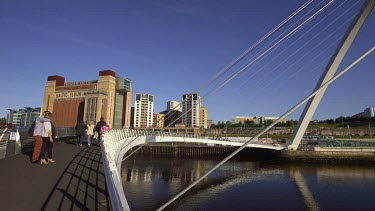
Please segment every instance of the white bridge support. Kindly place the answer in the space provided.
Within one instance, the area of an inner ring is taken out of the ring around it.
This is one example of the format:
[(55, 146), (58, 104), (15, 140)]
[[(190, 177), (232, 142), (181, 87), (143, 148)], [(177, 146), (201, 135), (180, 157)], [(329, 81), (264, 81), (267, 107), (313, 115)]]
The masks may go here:
[[(207, 138), (189, 135), (164, 132), (148, 132), (144, 130), (118, 129), (115, 129), (106, 132), (102, 135), (103, 141), (100, 143), (103, 157), (103, 165), (112, 207), (113, 210), (130, 210), (124, 192), (121, 177), (121, 165), (125, 154), (134, 147), (150, 143), (183, 142), (184, 143), (202, 143), (210, 145), (236, 146), (240, 147), (244, 144), (243, 142), (225, 141), (210, 139)], [(246, 146), (248, 147), (275, 150), (281, 150), (285, 147), (279, 146), (275, 146), (255, 143), (251, 143)]]
[(148, 143), (165, 142), (173, 142), (200, 143), (221, 145), (230, 146), (241, 146), (229, 155), (211, 169), (157, 210), (162, 210), (179, 197), (227, 161), (241, 150), (246, 147), (261, 148), (277, 150), (281, 150), (285, 147), (279, 147), (262, 144), (257, 144), (255, 140), (292, 112), (305, 103), (319, 92), (321, 88), (326, 88), (331, 83), (340, 77), (355, 65), (375, 50), (375, 46), (372, 47), (347, 67), (329, 80), (316, 90), (293, 107), (271, 124), (265, 128), (259, 133), (244, 143), (242, 142), (238, 142), (215, 140), (193, 136), (186, 136), (183, 134), (178, 134), (158, 132), (149, 132), (142, 130), (118, 129), (105, 132), (102, 136), (103, 140), (101, 143), (102, 157), (107, 186), (113, 210), (129, 210), (129, 208), (123, 189), (120, 171), (121, 167), (122, 159), (126, 152), (135, 146)]
[(318, 106), (327, 88), (327, 87), (320, 88), (321, 86), (331, 79), (334, 75), (345, 55), (359, 31), (361, 27), (373, 9), (375, 4), (375, 0), (366, 0), (357, 16), (353, 21), (342, 40), (335, 53), (332, 57), (320, 79), (316, 85), (315, 90), (321, 89), (317, 92), (315, 96), (308, 101), (305, 108), (293, 133), (289, 141), (289, 145), (291, 143), (288, 147), (289, 150), (297, 150), (303, 136)]

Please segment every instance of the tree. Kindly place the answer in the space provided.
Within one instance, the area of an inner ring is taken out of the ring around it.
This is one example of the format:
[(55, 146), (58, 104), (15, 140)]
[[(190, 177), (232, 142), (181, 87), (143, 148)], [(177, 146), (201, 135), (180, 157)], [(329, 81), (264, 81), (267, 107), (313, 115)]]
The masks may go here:
[(0, 123), (6, 123), (6, 118), (2, 117), (4, 118), (0, 118)]
[(265, 125), (268, 126), (270, 125), (275, 121), (271, 120), (266, 120)]
[(231, 121), (227, 121), (225, 124), (225, 127), (233, 127), (233, 125)]
[(247, 127), (254, 127), (255, 126), (255, 122), (250, 120), (245, 120), (244, 126)]

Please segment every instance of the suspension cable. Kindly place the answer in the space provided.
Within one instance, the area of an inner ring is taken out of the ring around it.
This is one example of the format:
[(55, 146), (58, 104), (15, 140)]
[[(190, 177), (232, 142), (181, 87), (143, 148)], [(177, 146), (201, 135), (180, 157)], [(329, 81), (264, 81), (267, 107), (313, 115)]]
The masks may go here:
[(329, 80), (320, 87), (314, 91), (312, 93), (297, 104), (281, 116), (278, 119), (268, 126), (255, 136), (249, 140), (236, 150), (220, 162), (199, 178), (166, 203), (158, 209), (157, 210), (157, 211), (161, 211), (177, 199), (182, 195), (189, 190), (206, 177), (218, 168), (235, 155), (244, 148), (252, 141), (259, 137), (270, 129), (298, 108), (305, 103), (311, 98), (315, 96), (320, 90), (325, 88), (334, 81), (340, 77), (346, 72), (368, 55), (375, 50), (375, 46), (371, 48), (356, 60), (343, 70)]
[[(295, 11), (265, 35), (260, 39), (241, 54), (234, 60), (223, 68), (223, 69), (207, 81), (200, 87), (195, 91), (191, 93), (197, 93), (199, 92), (205, 87), (209, 84), (216, 80), (217, 78), (221, 76), (237, 63), (250, 52), (254, 49), (270, 36), (289, 21), (290, 20), (302, 11), (309, 5), (314, 1), (310, 0), (307, 2)], [(164, 116), (168, 116), (171, 112), (171, 111), (175, 109), (181, 105), (181, 103), (179, 103)], [(171, 124), (170, 123), (167, 127), (171, 126)]]
[(211, 95), (217, 91), (224, 86), (233, 79), (239, 74), (256, 61), (264, 55), (271, 50), (276, 46), (296, 32), (298, 30), (309, 22), (323, 11), (330, 5), (335, 1), (333, 0), (332, 0), (329, 2), (323, 7), (294, 29), (286, 35), (280, 40), (273, 45), (251, 62), (249, 62), (246, 66), (239, 70), (235, 73), (219, 86), (206, 95), (205, 94), (205, 98)]
[[(299, 40), (304, 37), (304, 36), (318, 25), (324, 20), (328, 17), (335, 11), (344, 4), (347, 0), (346, 0), (339, 5), (332, 11), (327, 15), (324, 17), (317, 23), (313, 26), (306, 32), (302, 35), (286, 48), (281, 52), (270, 60), (259, 69), (253, 73), (241, 84), (240, 88), (244, 86), (249, 80), (250, 79), (260, 72), (268, 65), (275, 60), (281, 55), (288, 49), (292, 46)], [(252, 66), (245, 71), (245, 73), (250, 71), (254, 66)], [(284, 61), (278, 64), (278, 66), (279, 66), (284, 63), (287, 59), (284, 60)], [(321, 30), (321, 31), (319, 34), (323, 31), (328, 28), (327, 26), (325, 29)], [(302, 45), (297, 51), (303, 47)], [(276, 68), (274, 68), (269, 72), (271, 72)], [(313, 38), (308, 41), (309, 43)], [(296, 52), (296, 51), (292, 54), (294, 55)], [(289, 58), (293, 55), (291, 55), (287, 58)], [(262, 83), (258, 81), (258, 82), (262, 84)], [(262, 58), (260, 61), (263, 60)], [(316, 34), (315, 38), (317, 36)], [(307, 44), (306, 42), (305, 46)], [(344, 12), (345, 13), (348, 11)], [(283, 42), (284, 44), (284, 41)]]
[[(203, 99), (205, 99), (216, 92), (233, 79), (244, 70), (249, 66), (252, 64), (267, 53), (278, 45), (283, 41), (291, 36), (297, 31), (299, 30), (318, 15), (334, 2), (336, 0), (332, 0), (329, 2), (316, 12), (303, 22), (286, 35), (281, 39), (274, 44), (264, 52), (257, 57), (257, 58), (235, 73), (233, 73), (231, 77), (229, 77), (226, 81), (204, 96), (200, 99), (199, 98), (195, 104), (196, 106), (199, 102), (200, 104)], [(192, 110), (193, 108), (193, 107), (183, 113), (180, 117), (171, 122), (168, 126), (172, 125), (173, 124), (181, 118), (188, 112)]]
[[(355, 14), (349, 18), (332, 32), (311, 49), (291, 65), (287, 68), (283, 69), (281, 73), (278, 77), (272, 78), (270, 82), (267, 84), (266, 84), (264, 88), (268, 87), (272, 82), (278, 79), (281, 75), (282, 74), (289, 70), (292, 67), (304, 58), (314, 50), (327, 40), (333, 35), (340, 29), (343, 27), (357, 15)], [(287, 57), (284, 61), (280, 63), (269, 72), (268, 71), (268, 75), (272, 72), (287, 60), (293, 56), (300, 50), (304, 47), (319, 35), (325, 30), (329, 27), (337, 20), (347, 12), (358, 3), (360, 2), (358, 0), (357, 3), (352, 5), (353, 6), (339, 16), (322, 30), (318, 33), (316, 35), (303, 45), (296, 51), (292, 54)]]
[[(309, 13), (315, 10), (319, 5), (323, 3), (323, 1), (322, 1), (304, 15), (294, 23), (290, 26), (283, 32), (280, 34), (263, 48), (263, 49), (259, 51), (261, 52), (265, 50), (273, 43), (281, 37), (286, 34), (288, 30), (289, 30), (293, 27), (301, 20), (306, 17)], [(247, 72), (252, 68), (253, 68), (255, 64), (259, 63), (261, 61), (266, 57), (272, 52), (277, 49), (280, 45), (284, 43), (287, 39), (285, 39), (276, 47), (269, 52), (268, 55), (258, 61), (254, 63), (252, 67), (246, 69), (248, 70), (244, 71)], [(244, 64), (235, 71), (235, 72), (238, 71), (246, 66), (249, 62), (261, 54), (259, 53), (258, 53), (252, 57)], [(271, 62), (277, 58), (281, 53), (280, 54), (272, 59), (266, 64), (263, 67)], [(249, 79), (260, 71), (259, 69), (257, 72), (252, 74), (248, 79)], [(241, 86), (248, 81), (247, 79)], [(297, 31), (299, 31), (298, 29)]]
[(299, 8), (275, 27), (269, 32), (260, 39), (246, 50), (241, 54), (234, 60), (230, 63), (227, 65), (220, 71), (195, 91), (193, 92), (197, 92), (197, 93), (210, 83), (219, 77), (225, 72), (228, 70), (245, 56), (252, 50), (255, 48), (266, 39), (281, 27), (286, 23), (300, 12), (306, 8), (307, 6), (313, 2), (313, 0), (310, 0), (307, 2)]

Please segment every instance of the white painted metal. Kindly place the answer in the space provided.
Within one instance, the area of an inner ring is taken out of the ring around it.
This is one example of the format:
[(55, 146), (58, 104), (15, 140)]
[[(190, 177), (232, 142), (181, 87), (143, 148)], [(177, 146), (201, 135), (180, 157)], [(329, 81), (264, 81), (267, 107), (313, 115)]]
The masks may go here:
[(375, 0), (367, 0), (363, 5), (360, 12), (357, 16), (353, 21), (351, 25), (347, 31), (331, 60), (327, 66), (325, 71), (322, 75), (315, 88), (315, 90), (319, 90), (315, 96), (309, 100), (301, 116), (289, 142), (292, 145), (289, 145), (288, 149), (293, 150), (297, 150), (297, 149), (306, 130), (318, 106), (327, 88), (328, 87), (322, 88), (323, 83), (324, 84), (334, 76), (336, 71), (359, 31), (361, 27), (373, 9), (375, 4)]
[[(213, 140), (202, 138), (193, 138), (193, 136), (184, 137), (170, 136), (169, 139), (167, 135), (172, 133), (148, 132), (139, 130), (135, 131), (131, 130), (129, 132), (133, 134), (124, 139), (116, 139), (116, 134), (120, 133), (124, 130), (128, 130), (130, 129), (116, 129), (105, 132), (102, 136), (103, 142), (101, 143), (103, 160), (103, 165), (109, 169), (105, 171), (107, 184), (114, 185), (114, 187), (110, 187), (116, 190), (116, 193), (110, 193), (111, 202), (116, 203), (116, 199), (118, 199), (117, 204), (113, 207), (120, 207), (124, 210), (128, 210), (129, 207), (122, 187), (120, 174), (121, 170), (121, 160), (127, 151), (133, 147), (144, 143), (176, 141), (181, 142), (191, 142), (208, 143), (235, 146), (238, 142), (223, 141), (217, 140)], [(326, 88), (327, 86), (340, 77), (360, 61), (375, 50), (375, 45), (361, 56), (347, 67), (325, 83), (323, 85), (293, 107), (271, 124), (265, 128), (259, 133), (245, 143), (240, 143), (241, 146), (223, 160), (186, 188), (157, 210), (162, 210), (180, 196), (232, 157), (245, 147), (252, 147), (272, 149), (280, 150), (284, 148), (279, 147), (250, 143), (266, 132), (279, 122), (279, 121), (287, 116), (314, 96), (322, 89)]]
[[(226, 141), (218, 140), (201, 137), (195, 137), (191, 135), (154, 132), (149, 132), (142, 130), (120, 129), (116, 129), (105, 132), (102, 136), (102, 143), (101, 143), (103, 159), (103, 163), (105, 167), (107, 186), (113, 185), (112, 186), (109, 192), (111, 200), (111, 203), (118, 203), (112, 206), (114, 210), (130, 210), (124, 193), (121, 178), (121, 166), (122, 160), (126, 152), (136, 146), (148, 143), (182, 142), (185, 143), (201, 143), (226, 146), (242, 146), (244, 142)], [(281, 150), (285, 147), (279, 146), (275, 146), (263, 144), (251, 143), (246, 147), (260, 148), (276, 150)], [(116, 190), (111, 194), (111, 190)]]

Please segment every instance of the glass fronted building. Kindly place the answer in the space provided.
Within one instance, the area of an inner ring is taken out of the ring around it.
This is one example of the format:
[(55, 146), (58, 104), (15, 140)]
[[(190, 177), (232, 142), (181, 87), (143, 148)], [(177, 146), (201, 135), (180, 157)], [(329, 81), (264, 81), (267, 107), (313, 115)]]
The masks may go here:
[(30, 126), (37, 117), (40, 116), (41, 108), (39, 107), (31, 108), (33, 107), (26, 107), (23, 109), (16, 110), (12, 109), (8, 109), (9, 113), (7, 116), (7, 123), (10, 124), (16, 125), (21, 127), (25, 127)]

